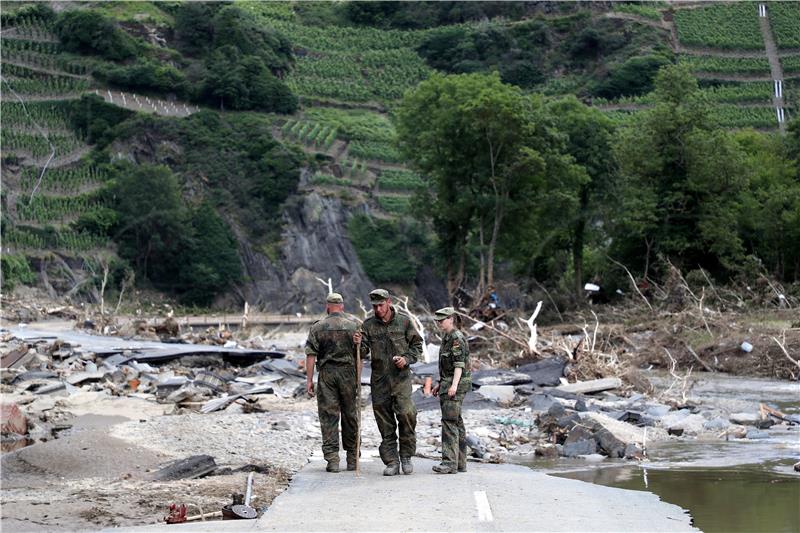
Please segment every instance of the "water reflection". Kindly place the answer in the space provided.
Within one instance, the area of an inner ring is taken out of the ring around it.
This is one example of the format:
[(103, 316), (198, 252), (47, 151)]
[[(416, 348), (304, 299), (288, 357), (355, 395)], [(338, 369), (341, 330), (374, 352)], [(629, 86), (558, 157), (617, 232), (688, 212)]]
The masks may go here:
[(601, 468), (585, 471), (554, 474), (563, 477), (619, 488), (650, 491), (660, 496), (663, 500), (689, 510), (694, 520), (694, 525), (707, 533), (720, 532), (800, 532), (800, 481), (797, 477), (778, 475), (758, 469), (678, 469), (664, 470), (631, 466), (621, 467)]

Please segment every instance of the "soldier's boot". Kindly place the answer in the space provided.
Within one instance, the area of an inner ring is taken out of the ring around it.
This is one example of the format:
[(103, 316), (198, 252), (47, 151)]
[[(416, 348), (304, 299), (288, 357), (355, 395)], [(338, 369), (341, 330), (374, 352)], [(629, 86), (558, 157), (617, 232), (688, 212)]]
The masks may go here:
[(460, 472), (466, 472), (467, 470), (466, 462), (462, 463), (460, 463), (457, 468), (457, 471)]
[(346, 460), (347, 462), (347, 469), (348, 471), (352, 471), (356, 470), (356, 454), (357, 453), (348, 451)]
[(432, 469), (434, 472), (442, 474), (455, 474), (457, 471), (457, 469), (447, 465), (443, 464), (433, 465)]
[(394, 462), (386, 466), (383, 472), (383, 476), (394, 476), (399, 474), (400, 468), (400, 463)]
[(408, 475), (413, 473), (413, 465), (411, 459), (411, 457), (401, 457), (401, 462), (402, 470), (405, 475)]
[(340, 472), (339, 460), (338, 456), (337, 458), (327, 460), (327, 462), (326, 471), (332, 473), (336, 473)]

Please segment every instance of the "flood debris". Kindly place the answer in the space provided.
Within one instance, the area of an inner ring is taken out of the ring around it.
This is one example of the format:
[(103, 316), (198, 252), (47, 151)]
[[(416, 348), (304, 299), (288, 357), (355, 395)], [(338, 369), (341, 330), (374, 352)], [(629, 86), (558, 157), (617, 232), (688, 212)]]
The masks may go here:
[(153, 480), (160, 481), (167, 481), (183, 479), (194, 479), (211, 473), (217, 469), (217, 465), (213, 457), (206, 455), (196, 455), (184, 459), (175, 461), (164, 467), (153, 474)]

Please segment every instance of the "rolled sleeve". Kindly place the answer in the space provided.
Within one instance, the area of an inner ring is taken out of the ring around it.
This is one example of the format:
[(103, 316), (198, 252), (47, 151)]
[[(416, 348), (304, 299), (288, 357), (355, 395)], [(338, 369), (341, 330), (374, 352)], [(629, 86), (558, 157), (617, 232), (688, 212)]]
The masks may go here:
[(312, 356), (316, 357), (319, 353), (319, 349), (318, 340), (313, 330), (309, 335), (305, 345), (305, 352), (306, 356)]
[(408, 350), (403, 355), (409, 365), (416, 363), (419, 359), (422, 353), (422, 339), (409, 320), (406, 329), (406, 337), (408, 344)]
[(465, 368), (466, 364), (467, 352), (463, 344), (465, 340), (457, 336), (453, 341), (452, 350), (451, 349), (452, 359), (452, 364), (454, 368)]

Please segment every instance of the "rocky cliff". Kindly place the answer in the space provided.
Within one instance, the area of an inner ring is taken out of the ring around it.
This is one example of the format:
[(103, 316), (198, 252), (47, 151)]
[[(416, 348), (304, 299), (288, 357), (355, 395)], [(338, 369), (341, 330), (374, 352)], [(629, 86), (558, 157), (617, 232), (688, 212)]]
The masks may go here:
[(315, 191), (308, 191), (290, 199), (285, 206), (283, 218), (284, 225), (280, 249), (280, 259), (274, 262), (254, 249), (247, 240), (239, 237), (240, 249), (247, 281), (237, 291), (240, 298), (261, 309), (279, 312), (320, 312), (327, 289), (317, 278), (325, 280), (331, 279), (334, 289), (344, 295), (347, 307), (351, 311), (358, 309), (356, 297), (366, 303), (368, 293), (374, 287), (360, 265), (356, 252), (347, 235), (347, 222), (348, 210), (339, 199), (324, 196)]

